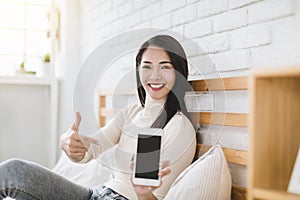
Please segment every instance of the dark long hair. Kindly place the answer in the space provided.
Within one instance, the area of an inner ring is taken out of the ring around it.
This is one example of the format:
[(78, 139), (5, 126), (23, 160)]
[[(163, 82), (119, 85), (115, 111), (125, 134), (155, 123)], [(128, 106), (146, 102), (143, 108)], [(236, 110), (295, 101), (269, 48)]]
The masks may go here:
[(191, 87), (187, 80), (188, 72), (188, 67), (186, 55), (183, 48), (177, 40), (172, 37), (168, 35), (158, 35), (151, 38), (144, 43), (140, 48), (138, 53), (136, 57), (136, 75), (138, 94), (141, 105), (144, 107), (145, 104), (146, 94), (145, 90), (142, 85), (139, 74), (139, 66), (140, 66), (143, 54), (150, 46), (156, 46), (164, 49), (169, 56), (174, 67), (176, 75), (176, 79), (175, 83), (173, 87), (170, 91), (168, 95), (163, 109), (156, 120), (154, 122), (151, 127), (154, 128), (164, 128), (165, 126), (175, 114), (179, 111), (183, 113), (191, 120), (189, 113), (188, 113), (184, 102), (184, 98), (185, 92), (191, 90)]

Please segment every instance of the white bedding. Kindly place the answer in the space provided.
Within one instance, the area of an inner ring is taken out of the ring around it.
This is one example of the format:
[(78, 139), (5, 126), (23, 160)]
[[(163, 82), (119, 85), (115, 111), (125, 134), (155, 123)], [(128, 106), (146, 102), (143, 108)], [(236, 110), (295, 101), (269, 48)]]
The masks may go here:
[(56, 165), (53, 169), (53, 171), (59, 174), (76, 183), (86, 187), (92, 187), (101, 185), (113, 176), (110, 169), (114, 166), (114, 153), (115, 147), (114, 147), (102, 153), (100, 157), (89, 162), (85, 164), (81, 164), (75, 163), (69, 160), (65, 153), (62, 153)]

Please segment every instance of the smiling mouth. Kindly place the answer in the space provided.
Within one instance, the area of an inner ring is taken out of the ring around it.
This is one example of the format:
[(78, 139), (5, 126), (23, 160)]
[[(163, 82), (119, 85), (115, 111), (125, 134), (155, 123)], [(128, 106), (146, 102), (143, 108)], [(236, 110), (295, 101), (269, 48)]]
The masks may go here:
[(148, 84), (152, 90), (157, 91), (163, 88), (164, 86), (164, 84)]

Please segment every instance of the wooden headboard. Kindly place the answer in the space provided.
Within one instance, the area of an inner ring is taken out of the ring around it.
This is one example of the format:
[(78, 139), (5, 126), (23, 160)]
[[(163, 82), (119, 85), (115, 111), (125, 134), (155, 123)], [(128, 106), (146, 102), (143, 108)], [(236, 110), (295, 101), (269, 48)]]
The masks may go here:
[[(248, 77), (232, 77), (234, 78), (212, 79), (192, 81), (191, 83), (193, 88), (195, 92), (208, 91), (219, 91), (244, 90), (248, 89)], [(232, 113), (210, 112), (199, 112), (199, 124), (207, 124), (227, 126), (238, 127), (247, 127), (248, 125), (247, 121), (248, 117), (248, 114), (238, 113)], [(240, 165), (247, 166), (248, 162), (248, 152), (234, 149), (230, 148), (222, 148), (226, 158), (228, 162)], [(246, 193), (247, 189), (244, 187), (233, 185), (232, 188), (232, 199), (237, 200), (241, 200), (246, 199), (247, 194)], [(201, 144), (197, 144), (198, 156), (202, 155), (205, 152), (211, 147)]]
[[(230, 78), (215, 79), (199, 80), (191, 81), (191, 84), (195, 92), (212, 91), (220, 91), (243, 90), (248, 90), (248, 77), (232, 77)], [(198, 120), (199, 125), (206, 124), (226, 126), (239, 127), (248, 127), (248, 114), (240, 113), (233, 113), (211, 112), (193, 112), (193, 114), (199, 115)], [(227, 162), (245, 166), (247, 166), (248, 162), (248, 152), (246, 151), (229, 148), (222, 148), (226, 158)], [(99, 124), (101, 127), (105, 125), (106, 118), (112, 116), (112, 110), (106, 107), (106, 97), (113, 94), (111, 92), (107, 92), (101, 91), (99, 95)], [(247, 188), (233, 184), (232, 189), (232, 200), (242, 200), (246, 199), (247, 193)], [(211, 147), (206, 145), (201, 144), (197, 144), (197, 157), (201, 156), (204, 153)]]

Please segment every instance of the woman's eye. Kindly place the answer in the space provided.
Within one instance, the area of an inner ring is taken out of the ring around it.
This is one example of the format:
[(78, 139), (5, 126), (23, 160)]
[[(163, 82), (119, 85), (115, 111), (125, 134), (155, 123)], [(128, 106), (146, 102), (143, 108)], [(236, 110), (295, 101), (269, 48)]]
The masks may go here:
[(162, 66), (161, 69), (171, 69), (171, 66), (170, 66), (164, 65), (166, 66)]
[(148, 65), (144, 65), (143, 64), (142, 69), (150, 69), (152, 68)]

